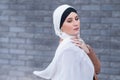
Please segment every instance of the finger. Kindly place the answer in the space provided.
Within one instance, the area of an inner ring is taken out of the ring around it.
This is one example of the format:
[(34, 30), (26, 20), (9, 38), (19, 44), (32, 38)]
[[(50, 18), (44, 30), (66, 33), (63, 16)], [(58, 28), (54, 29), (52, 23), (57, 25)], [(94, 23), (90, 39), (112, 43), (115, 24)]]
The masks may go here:
[(78, 41), (71, 41), (75, 44), (83, 45), (82, 44), (82, 43)]
[(72, 41), (81, 41), (78, 39), (72, 39)]
[(76, 46), (81, 47), (80, 44), (75, 44)]
[(83, 44), (83, 42), (79, 41), (72, 40), (74, 41), (71, 42), (78, 44)]

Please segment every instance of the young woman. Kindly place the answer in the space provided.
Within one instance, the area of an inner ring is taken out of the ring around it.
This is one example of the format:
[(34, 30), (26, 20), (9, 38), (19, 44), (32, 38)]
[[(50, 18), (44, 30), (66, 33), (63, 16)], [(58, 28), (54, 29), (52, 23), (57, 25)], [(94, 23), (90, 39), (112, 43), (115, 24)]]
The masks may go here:
[[(34, 71), (33, 73), (38, 76), (46, 79), (57, 80), (94, 80), (98, 78), (94, 75), (97, 73), (99, 73), (100, 69), (100, 63), (98, 59), (95, 55), (91, 47), (84, 42), (80, 37), (80, 20), (76, 10), (71, 6), (66, 4), (64, 5), (62, 5), (55, 9), (54, 13), (53, 14), (53, 22), (56, 35), (60, 37), (60, 43), (57, 49), (54, 57), (52, 61), (46, 69), (42, 71)], [(91, 55), (92, 53), (92, 57)]]

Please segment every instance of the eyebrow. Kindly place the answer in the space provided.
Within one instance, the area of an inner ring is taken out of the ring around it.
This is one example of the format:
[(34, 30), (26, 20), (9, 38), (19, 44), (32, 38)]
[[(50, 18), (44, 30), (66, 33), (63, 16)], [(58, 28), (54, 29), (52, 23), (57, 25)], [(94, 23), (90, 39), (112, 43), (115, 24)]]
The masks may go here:
[[(72, 17), (68, 17), (70, 18), (66, 18), (69, 19), (74, 19)], [(75, 18), (77, 17), (79, 16), (75, 16)]]

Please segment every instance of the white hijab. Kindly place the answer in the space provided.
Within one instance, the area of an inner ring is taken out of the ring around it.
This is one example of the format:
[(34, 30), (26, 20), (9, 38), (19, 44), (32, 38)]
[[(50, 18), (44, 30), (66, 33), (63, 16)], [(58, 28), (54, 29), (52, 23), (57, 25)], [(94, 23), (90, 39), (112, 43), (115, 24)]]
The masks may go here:
[[(55, 33), (55, 34), (61, 38), (62, 39), (74, 37), (72, 36), (67, 34), (61, 31), (60, 27), (60, 23), (62, 15), (67, 8), (74, 8), (72, 6), (65, 4), (61, 6), (60, 6), (57, 8), (55, 10), (53, 14), (53, 22)], [(78, 33), (78, 37), (79, 39), (79, 35)]]
[(91, 61), (87, 55), (84, 51), (84, 50), (81, 49), (73, 44), (70, 39), (72, 36), (69, 35), (63, 32), (61, 32), (60, 27), (60, 23), (61, 17), (63, 13), (67, 8), (72, 7), (68, 5), (63, 5), (59, 7), (54, 11), (53, 18), (53, 22), (56, 35), (63, 39), (63, 40), (60, 44), (56, 50), (55, 55), (52, 61), (45, 70), (41, 71), (34, 71), (33, 73), (38, 76), (46, 79), (57, 80), (93, 80), (94, 70), (94, 69), (93, 65)]

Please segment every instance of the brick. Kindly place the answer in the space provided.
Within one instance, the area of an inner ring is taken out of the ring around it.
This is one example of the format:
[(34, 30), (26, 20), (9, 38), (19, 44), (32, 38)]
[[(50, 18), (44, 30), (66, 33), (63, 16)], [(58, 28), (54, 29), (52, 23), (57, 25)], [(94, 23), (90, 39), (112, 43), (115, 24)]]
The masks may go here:
[(8, 5), (6, 4), (1, 4), (0, 6), (0, 10), (7, 9), (8, 9)]
[(34, 38), (34, 34), (30, 33), (18, 33), (17, 37), (18, 36), (20, 38)]
[(113, 6), (114, 10), (120, 11), (120, 7), (119, 9), (120, 5), (118, 4), (117, 4)]
[(19, 49), (10, 49), (10, 53), (13, 54), (25, 54), (25, 50)]
[(101, 66), (104, 68), (110, 67), (110, 63), (108, 62), (102, 62), (101, 60)]
[(1, 20), (0, 25), (5, 27), (9, 27), (18, 26), (16, 25), (17, 23), (13, 21), (2, 21)]
[(101, 33), (101, 31), (99, 30), (93, 30), (95, 31), (89, 30), (83, 30), (82, 29), (81, 34), (94, 35), (95, 36), (96, 35), (100, 35)]
[(95, 23), (100, 22), (100, 19), (99, 18), (87, 17), (89, 18), (85, 17), (81, 17), (81, 22), (84, 23)]
[(6, 48), (0, 48), (0, 53), (8, 53), (10, 51)]
[(44, 50), (46, 47), (46, 51), (49, 50), (47, 51), (51, 50), (51, 47), (50, 46), (40, 45), (35, 45), (35, 49), (40, 50)]
[(21, 38), (10, 38), (10, 43), (17, 43), (18, 44), (23, 43), (24, 44), (25, 43), (25, 39)]
[(18, 60), (27, 60), (25, 61), (33, 59), (33, 56), (27, 55), (19, 55)]
[(112, 29), (110, 34), (112, 37), (116, 37), (120, 35), (119, 31), (120, 29)]
[(111, 80), (116, 79), (114, 80), (119, 80), (120, 78), (120, 76), (118, 75), (110, 75)]
[(9, 42), (9, 38), (4, 38), (6, 37), (2, 38), (4, 37), (0, 38), (0, 42), (7, 43)]
[(109, 5), (105, 4), (107, 5), (102, 5), (101, 8), (101, 10), (106, 10), (106, 11), (110, 10), (114, 10), (113, 6), (115, 5)]
[(42, 19), (46, 22), (50, 22), (51, 20), (52, 22), (51, 17), (44, 17), (44, 19)]
[(111, 37), (111, 42), (115, 43), (119, 43), (120, 39), (120, 37)]
[(0, 36), (5, 37), (16, 37), (16, 33), (8, 32), (4, 31), (2, 32), (1, 30), (0, 35)]
[(109, 75), (107, 74), (100, 74), (98, 75), (100, 80), (104, 80), (109, 79)]
[(81, 8), (81, 10), (100, 10), (100, 6), (98, 5), (83, 5)]
[(15, 1), (19, 4), (31, 4), (35, 1), (31, 0), (22, 0), (18, 1), (20, 0)]
[(0, 26), (0, 32), (1, 30), (0, 34), (2, 32), (9, 31), (9, 27), (5, 27), (7, 26), (4, 27), (3, 25), (0, 24), (1, 28)]
[(90, 24), (86, 23), (81, 23), (80, 27), (81, 26), (80, 28), (81, 30), (90, 29)]
[(34, 46), (29, 44), (19, 44), (18, 47), (18, 49), (27, 49), (25, 50), (30, 49), (34, 49)]
[(16, 11), (12, 10), (6, 10), (2, 11), (2, 14), (0, 15), (5, 16), (12, 16), (16, 15)]
[(120, 67), (120, 63), (116, 62), (111, 62), (110, 65), (112, 68), (119, 68)]
[(94, 17), (111, 17), (112, 16), (112, 12), (110, 11), (90, 11), (91, 16)]
[[(0, 54), (0, 59), (7, 59), (5, 60), (9, 59), (12, 59), (12, 55), (3, 53)], [(6, 60), (6, 62), (7, 62), (7, 61)]]
[(120, 23), (120, 18), (102, 18), (101, 21), (103, 23)]
[(111, 30), (107, 29), (109, 30), (102, 30), (100, 31), (102, 36), (110, 36), (111, 32)]
[(8, 21), (9, 19), (9, 17), (7, 16), (0, 16), (0, 21)]
[(120, 49), (120, 47), (119, 43), (113, 42), (111, 42), (111, 49), (116, 49), (114, 50), (119, 49)]
[(24, 66), (25, 65), (25, 61), (21, 60), (10, 60), (10, 65), (17, 66)]
[(111, 28), (111, 25), (109, 24), (102, 24), (98, 23), (94, 23), (90, 25), (90, 28), (93, 30), (97, 30), (97, 29), (101, 30), (105, 30)]
[(78, 12), (78, 13), (80, 17), (81, 20), (81, 17), (89, 17), (90, 15), (90, 11), (81, 10), (81, 11)]
[[(39, 10), (38, 10), (34, 11), (35, 16), (36, 15), (43, 16), (48, 16), (48, 14), (52, 14), (51, 15), (53, 14), (49, 11)], [(51, 17), (50, 16), (50, 18), (51, 18)]]
[(112, 17), (120, 17), (120, 11), (113, 11), (112, 13)]
[(119, 25), (120, 25), (120, 24), (116, 24), (112, 24), (111, 29), (120, 29)]
[(90, 0), (75, 0), (74, 3), (77, 4), (89, 4), (90, 2)]
[[(112, 75), (119, 75), (119, 71), (117, 69), (113, 68), (105, 68), (100, 71), (103, 73), (104, 73)], [(112, 70), (112, 74), (111, 72)]]
[(114, 2), (111, 0), (91, 0), (91, 3), (94, 4), (112, 4)]
[(10, 16), (9, 19), (11, 21), (25, 21), (26, 17), (25, 19), (25, 16)]
[(9, 4), (9, 9), (14, 10), (24, 10), (28, 8), (24, 5), (18, 4), (11, 4), (10, 6)]
[(1, 65), (8, 64), (9, 64), (9, 60), (4, 59), (0, 59), (0, 63)]
[(27, 43), (30, 44), (28, 43), (35, 44), (44, 45), (48, 44), (49, 46), (53, 44), (55, 42), (53, 42), (51, 38), (51, 40), (49, 39), (50, 40), (40, 39), (27, 39)]
[(111, 49), (110, 51), (112, 52), (110, 53), (112, 57), (113, 56), (120, 56), (119, 51), (120, 53), (120, 50), (118, 49)]
[(109, 10), (120, 10), (120, 9), (119, 9), (120, 5), (102, 5), (101, 8), (101, 10), (107, 10), (105, 11)]
[(10, 71), (9, 74), (11, 76), (15, 76), (20, 77), (24, 76), (24, 72), (19, 72), (21, 71), (17, 72), (19, 71)]
[(0, 78), (0, 80), (6, 80), (8, 76), (6, 75), (1, 75)]
[(15, 27), (10, 27), (10, 32), (24, 32), (25, 30), (25, 28)]
[(3, 43), (0, 43), (1, 44), (0, 47), (1, 48), (10, 48), (8, 49), (13, 48), (17, 48), (17, 45), (15, 44)]
[(9, 0), (1, 0), (0, 2), (1, 4), (5, 3), (9, 3)]
[(120, 58), (117, 56), (101, 56), (101, 60), (106, 61), (115, 62), (119, 62), (120, 60)]
[(116, 4), (120, 4), (120, 0), (112, 0), (112, 2)]
[(41, 38), (44, 39), (50, 39), (55, 37), (51, 36), (49, 35), (51, 34), (42, 34), (36, 33), (34, 36), (34, 38), (41, 39)]

